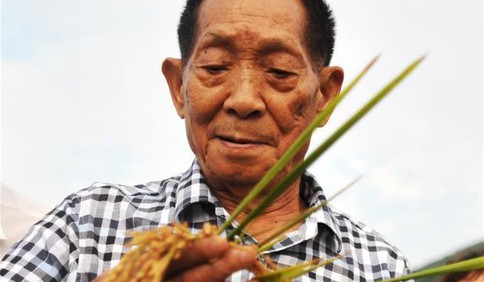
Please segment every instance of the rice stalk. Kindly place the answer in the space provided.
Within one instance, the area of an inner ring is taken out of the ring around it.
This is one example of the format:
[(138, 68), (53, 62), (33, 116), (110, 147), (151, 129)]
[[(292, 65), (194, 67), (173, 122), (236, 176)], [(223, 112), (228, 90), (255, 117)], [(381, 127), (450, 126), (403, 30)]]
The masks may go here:
[[(206, 223), (198, 236), (192, 234), (185, 224), (176, 223), (172, 226), (162, 227), (156, 230), (134, 233), (131, 245), (136, 247), (125, 255), (117, 266), (108, 272), (106, 281), (163, 281), (171, 261), (179, 257), (182, 251), (189, 247), (197, 240), (211, 236), (218, 236), (231, 226), (235, 219), (273, 180), (309, 139), (314, 130), (327, 118), (341, 101), (353, 88), (374, 64), (379, 56), (373, 59), (345, 89), (323, 111), (296, 140), (284, 155), (280, 159), (266, 174), (235, 210), (224, 224), (219, 228)], [(228, 239), (234, 241), (231, 246), (236, 249), (242, 242), (241, 234), (245, 234), (244, 228), (255, 218), (274, 200), (318, 158), (357, 122), (364, 116), (420, 64), (424, 57), (421, 57), (410, 65), (382, 89), (376, 95), (303, 161), (269, 192), (258, 207), (251, 211), (233, 231), (228, 235)], [(264, 282), (287, 281), (339, 259), (342, 255), (326, 260), (318, 259), (293, 266), (280, 269), (268, 260), (268, 267), (259, 262), (249, 271), (253, 272), (260, 281)], [(272, 246), (287, 230), (303, 220), (325, 205), (326, 201), (289, 221), (286, 225), (263, 242), (260, 247), (254, 246), (260, 254)], [(355, 182), (356, 180), (335, 195), (339, 195)]]
[[(379, 57), (379, 55), (371, 60), (369, 64), (365, 67), (335, 99), (329, 103), (327, 107), (323, 110), (301, 134), (275, 164), (267, 172), (246, 197), (242, 201), (232, 213), (225, 223), (220, 227), (218, 233), (220, 234), (233, 223), (235, 219), (267, 186), (299, 151), (310, 138), (315, 129), (327, 118), (328, 118), (335, 108), (346, 96), (377, 61)], [(240, 232), (241, 228), (236, 232)]]
[[(423, 56), (416, 60), (403, 70), (400, 74), (384, 87), (357, 112), (341, 126), (327, 139), (321, 144), (307, 157), (300, 163), (274, 187), (270, 190), (260, 204), (251, 211), (247, 215), (234, 229), (227, 238), (232, 239), (237, 235), (253, 220), (258, 216), (290, 186), (305, 170), (325, 152), (376, 105), (385, 97), (422, 62), (425, 56)], [(236, 211), (242, 211), (248, 203), (246, 203), (246, 197), (236, 209)], [(232, 214), (231, 218), (233, 221), (234, 214)], [(279, 162), (274, 166), (280, 166)], [(249, 203), (254, 199), (251, 197)], [(225, 225), (219, 229), (226, 228)], [(270, 182), (266, 182), (265, 186)], [(266, 187), (262, 187), (261, 191)], [(276, 176), (274, 175), (271, 180)]]
[(362, 177), (360, 176), (344, 187), (332, 196), (319, 204), (309, 208), (306, 211), (290, 220), (288, 222), (278, 229), (266, 239), (258, 244), (261, 246), (258, 249), (258, 253), (262, 253), (268, 250), (272, 247), (283, 238), (286, 231), (295, 226), (299, 223), (303, 221), (316, 211), (322, 208), (328, 204), (332, 200), (346, 191), (356, 183)]
[(420, 271), (416, 272), (403, 276), (395, 278), (383, 280), (380, 282), (390, 282), (405, 281), (411, 279), (415, 279), (425, 277), (445, 274), (457, 272), (465, 272), (475, 270), (480, 270), (484, 269), (484, 256), (480, 257), (466, 260), (446, 265)]
[(172, 226), (164, 226), (153, 230), (132, 232), (133, 240), (127, 245), (135, 247), (123, 256), (119, 264), (114, 268), (109, 271), (103, 281), (109, 282), (126, 281), (140, 282), (163, 281), (170, 262), (174, 259), (178, 258), (183, 250), (190, 246), (194, 241), (216, 235), (217, 228), (208, 223), (204, 224), (200, 234), (196, 235), (192, 234), (186, 224), (176, 223)]
[(327, 260), (323, 260), (317, 259), (303, 263), (293, 266), (288, 267), (278, 270), (262, 275), (256, 277), (257, 280), (263, 282), (282, 282), (289, 281), (294, 278), (298, 277), (302, 275), (310, 272), (322, 266), (326, 265), (335, 261), (341, 258), (343, 256), (339, 255)]

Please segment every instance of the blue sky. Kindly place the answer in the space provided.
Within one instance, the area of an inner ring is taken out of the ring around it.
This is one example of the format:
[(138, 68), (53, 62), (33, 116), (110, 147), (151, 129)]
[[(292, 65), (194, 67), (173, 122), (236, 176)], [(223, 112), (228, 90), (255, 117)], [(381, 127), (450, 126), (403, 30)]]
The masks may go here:
[[(420, 68), (353, 129), (310, 169), (318, 178), (330, 195), (357, 176), (365, 175), (357, 186), (336, 200), (334, 205), (377, 230), (402, 249), (416, 266), (483, 239), (482, 144), (482, 64), (482, 19), (483, 9), (481, 1), (466, 1), (457, 5), (455, 1), (379, 0), (364, 1), (334, 0), (329, 2), (333, 7), (337, 22), (337, 41), (333, 64), (344, 67), (348, 82), (375, 54), (382, 53), (380, 62), (335, 113), (327, 126), (315, 133), (313, 146), (322, 141), (387, 81), (412, 60), (423, 54), (429, 55)], [(160, 70), (162, 58), (179, 55), (175, 32), (182, 1), (116, 1), (60, 1), (22, 1), (6, 0), (1, 3), (2, 30), (1, 101), (1, 182), (30, 199), (53, 206), (69, 194), (98, 181), (131, 184), (161, 179), (185, 170), (193, 157), (185, 140), (183, 123), (176, 115)]]

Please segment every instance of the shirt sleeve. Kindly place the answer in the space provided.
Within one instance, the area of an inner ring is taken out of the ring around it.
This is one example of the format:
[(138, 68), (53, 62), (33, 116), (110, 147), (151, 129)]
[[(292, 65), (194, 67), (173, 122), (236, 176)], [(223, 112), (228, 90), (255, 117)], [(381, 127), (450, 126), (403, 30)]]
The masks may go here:
[(78, 208), (79, 200), (75, 197), (69, 197), (49, 213), (32, 227), (24, 238), (15, 244), (12, 248), (4, 257), (0, 265), (0, 276), (7, 281), (61, 281), (65, 280), (69, 273), (76, 269), (79, 255), (78, 251), (79, 239), (78, 216)]

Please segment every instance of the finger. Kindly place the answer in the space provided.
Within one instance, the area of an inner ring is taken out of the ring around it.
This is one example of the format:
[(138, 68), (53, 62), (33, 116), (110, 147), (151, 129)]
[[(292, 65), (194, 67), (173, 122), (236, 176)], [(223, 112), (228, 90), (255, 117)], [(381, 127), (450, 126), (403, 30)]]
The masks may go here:
[(169, 281), (180, 282), (207, 282), (205, 281), (223, 282), (234, 272), (252, 267), (257, 261), (257, 254), (255, 250), (249, 247), (247, 248), (233, 248), (224, 253), (224, 255), (216, 259), (180, 273), (174, 277), (170, 278)]
[(222, 256), (226, 252), (227, 252), (230, 246), (228, 241), (224, 238), (218, 236), (214, 236), (195, 241), (191, 246), (186, 249), (182, 251), (181, 256), (177, 259), (173, 260), (170, 264), (167, 274), (169, 276), (185, 269), (188, 269), (200, 264), (205, 263), (211, 260)]

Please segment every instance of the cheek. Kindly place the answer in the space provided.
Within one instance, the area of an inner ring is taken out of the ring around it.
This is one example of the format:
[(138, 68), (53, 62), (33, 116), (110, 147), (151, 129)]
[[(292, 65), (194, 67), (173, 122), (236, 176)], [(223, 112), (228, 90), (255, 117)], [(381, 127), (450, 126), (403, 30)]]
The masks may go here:
[(201, 151), (202, 146), (200, 146), (202, 136), (200, 136), (198, 127), (195, 125), (191, 119), (185, 119), (185, 129), (188, 142), (190, 146), (190, 147), (195, 154), (199, 155), (196, 153)]
[(207, 123), (201, 123), (192, 117), (185, 119), (185, 126), (187, 139), (190, 147), (192, 151), (202, 164), (205, 163), (206, 158), (207, 154), (208, 138), (207, 129)]
[(185, 99), (187, 101), (185, 104), (185, 111), (189, 117), (193, 120), (193, 123), (202, 124), (208, 123), (219, 111), (222, 107), (223, 103), (223, 95), (222, 89), (215, 88), (213, 89), (206, 89), (201, 86), (196, 84), (188, 87), (189, 90), (187, 91)]
[(316, 111), (314, 95), (308, 94), (308, 92), (302, 91), (301, 92), (291, 93), (285, 97), (280, 97), (285, 101), (274, 101), (272, 105), (284, 105), (280, 106), (274, 107), (272, 111), (278, 125), (279, 125), (280, 129), (283, 134), (298, 134), (311, 122), (315, 115)]
[(220, 88), (208, 89), (199, 83), (197, 82), (187, 83), (186, 88), (184, 109), (186, 114), (185, 123), (186, 132), (189, 144), (194, 154), (198, 157), (200, 161), (204, 162), (207, 151), (207, 146), (209, 138), (210, 125), (219, 111), (221, 110), (223, 103), (223, 92)]
[(311, 111), (311, 102), (309, 99), (301, 98), (303, 99), (298, 99), (294, 101), (289, 105), (289, 109), (288, 110), (291, 114), (294, 119), (304, 119)]

